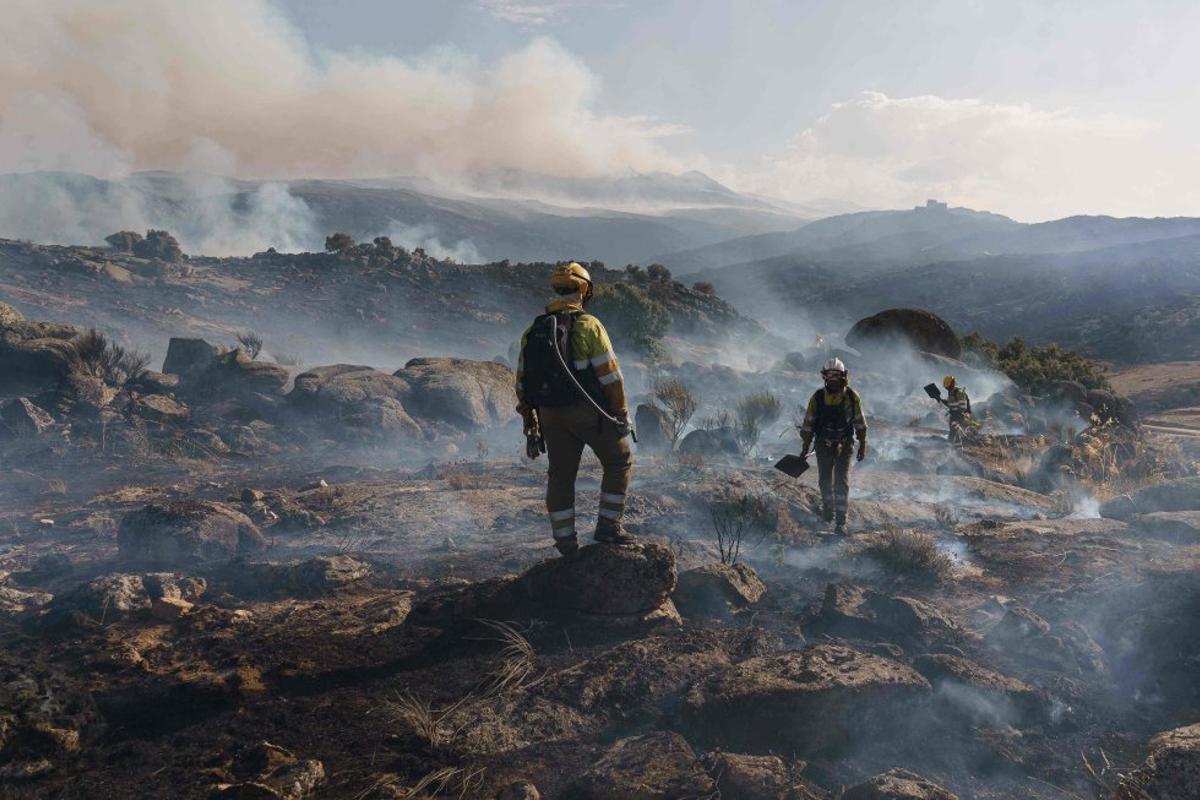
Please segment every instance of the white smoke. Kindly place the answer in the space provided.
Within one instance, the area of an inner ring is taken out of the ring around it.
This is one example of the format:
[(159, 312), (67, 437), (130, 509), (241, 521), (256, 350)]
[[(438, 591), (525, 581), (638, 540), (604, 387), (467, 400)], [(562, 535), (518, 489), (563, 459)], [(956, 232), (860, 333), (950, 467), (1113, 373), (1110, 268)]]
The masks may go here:
[(450, 259), (457, 262), (470, 264), (483, 263), (485, 260), (471, 241), (464, 239), (449, 243), (443, 242), (434, 226), (426, 224), (408, 225), (397, 221), (393, 221), (386, 234), (393, 244), (411, 250), (422, 249), (432, 257), (440, 259)]
[(276, 179), (304, 176), (338, 177), (405, 174), (448, 175), (508, 169), (577, 176), (672, 168), (654, 140), (664, 131), (652, 120), (604, 115), (592, 110), (598, 80), (580, 61), (548, 39), (538, 39), (490, 64), (446, 53), (415, 59), (313, 51), (296, 28), (267, 0), (111, 0), (100, 5), (83, 0), (9, 0), (0, 32), (0, 171), (59, 170), (116, 178), (132, 170), (187, 170)]

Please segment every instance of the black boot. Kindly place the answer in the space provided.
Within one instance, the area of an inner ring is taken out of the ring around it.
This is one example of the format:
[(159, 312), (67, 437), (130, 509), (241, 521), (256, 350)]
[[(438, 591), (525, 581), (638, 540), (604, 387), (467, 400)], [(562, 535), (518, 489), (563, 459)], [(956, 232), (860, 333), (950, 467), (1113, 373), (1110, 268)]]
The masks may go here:
[(561, 556), (567, 559), (573, 558), (577, 555), (579, 548), (577, 537), (573, 535), (572, 536), (554, 540), (554, 546)]
[(821, 513), (822, 520), (826, 523), (832, 523), (834, 520), (834, 513), (831, 507), (827, 506), (823, 506)]
[(628, 545), (636, 543), (637, 539), (624, 530), (620, 521), (601, 518), (598, 522), (594, 536), (596, 542), (614, 545)]
[(847, 534), (846, 525), (846, 517), (843, 515), (838, 515), (834, 531), (835, 535), (844, 536)]

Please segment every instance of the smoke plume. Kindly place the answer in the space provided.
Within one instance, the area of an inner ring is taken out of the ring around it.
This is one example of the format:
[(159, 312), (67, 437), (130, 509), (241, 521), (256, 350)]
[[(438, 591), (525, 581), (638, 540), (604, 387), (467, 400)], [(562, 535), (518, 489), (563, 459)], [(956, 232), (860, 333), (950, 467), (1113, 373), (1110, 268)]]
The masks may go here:
[(69, 171), (116, 178), (132, 170), (176, 170), (273, 179), (405, 174), (451, 176), (485, 170), (512, 169), (578, 176), (670, 167), (654, 139), (664, 131), (645, 119), (608, 116), (592, 110), (598, 81), (584, 65), (548, 39), (538, 39), (490, 64), (446, 53), (414, 59), (314, 51), (287, 19), (267, 0), (117, 0), (100, 4), (77, 0), (16, 0), (5, 5), (5, 24), (0, 30), (0, 172)]

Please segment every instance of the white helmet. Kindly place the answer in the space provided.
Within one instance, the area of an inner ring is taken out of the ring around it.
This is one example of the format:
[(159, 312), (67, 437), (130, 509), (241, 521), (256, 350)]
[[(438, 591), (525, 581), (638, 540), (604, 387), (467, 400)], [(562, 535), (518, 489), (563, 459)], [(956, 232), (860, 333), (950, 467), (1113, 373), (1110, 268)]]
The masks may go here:
[(847, 371), (844, 363), (837, 357), (827, 360), (821, 370), (822, 374), (829, 372), (835, 372), (846, 373)]

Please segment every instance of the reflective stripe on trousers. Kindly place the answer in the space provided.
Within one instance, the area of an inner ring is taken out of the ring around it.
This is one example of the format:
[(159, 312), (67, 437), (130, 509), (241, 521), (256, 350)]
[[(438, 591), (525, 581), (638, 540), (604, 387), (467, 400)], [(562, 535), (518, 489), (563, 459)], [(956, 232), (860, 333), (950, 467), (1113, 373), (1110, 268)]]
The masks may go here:
[(816, 445), (815, 451), (817, 459), (819, 484), (824, 508), (833, 511), (837, 516), (837, 522), (845, 522), (848, 510), (849, 473), (854, 444), (852, 440), (837, 441), (819, 440)]

